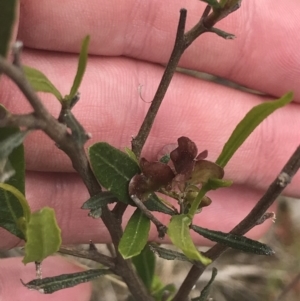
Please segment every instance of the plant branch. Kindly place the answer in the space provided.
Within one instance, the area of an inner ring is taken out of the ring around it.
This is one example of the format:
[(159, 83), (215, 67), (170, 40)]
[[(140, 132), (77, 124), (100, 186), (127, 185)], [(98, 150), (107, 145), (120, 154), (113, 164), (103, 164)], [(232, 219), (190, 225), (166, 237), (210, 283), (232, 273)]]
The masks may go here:
[(214, 10), (210, 15), (211, 7), (207, 5), (198, 23), (189, 31), (184, 34), (187, 15), (186, 9), (180, 9), (180, 15), (174, 47), (159, 85), (148, 111), (137, 135), (132, 141), (132, 149), (136, 156), (139, 158), (144, 145), (148, 137), (161, 104), (178, 65), (180, 59), (185, 50), (190, 46), (192, 42), (202, 34), (206, 32), (210, 32), (212, 27), (219, 21), (240, 7), (241, 1), (232, 0), (228, 2), (222, 9)]
[[(26, 78), (21, 68), (10, 63), (2, 57), (0, 57), (0, 71), (9, 77), (19, 88), (34, 109), (34, 115), (37, 120), (42, 120), (45, 124), (43, 130), (52, 140), (56, 142), (57, 146), (67, 154), (71, 160), (73, 166), (82, 179), (89, 192), (90, 196), (96, 195), (101, 192), (101, 188), (91, 169), (82, 144), (77, 142), (68, 131), (66, 126), (55, 119), (46, 109)], [(107, 206), (102, 208), (102, 220), (109, 232), (113, 243), (117, 252), (117, 256), (115, 259), (115, 272), (123, 278), (134, 298), (138, 300), (153, 301), (146, 289), (146, 288), (136, 274), (131, 263), (125, 260), (118, 251), (118, 244), (122, 235), (122, 228), (119, 222), (109, 210)]]
[(180, 9), (180, 17), (178, 25), (175, 43), (172, 53), (163, 75), (158, 88), (145, 118), (142, 124), (137, 136), (132, 140), (132, 149), (138, 159), (149, 134), (160, 106), (175, 72), (179, 61), (182, 54), (184, 50), (184, 46), (185, 42), (184, 35), (186, 21), (187, 11), (184, 9)]
[(91, 260), (102, 264), (105, 266), (111, 268), (109, 269), (114, 269), (115, 265), (113, 259), (110, 257), (100, 253), (96, 250), (79, 250), (73, 247), (68, 247), (64, 246), (59, 249), (59, 253), (74, 256), (79, 258), (83, 258)]
[[(299, 145), (280, 173), (269, 187), (262, 197), (247, 216), (235, 227), (229, 232), (238, 235), (243, 235), (256, 226), (269, 207), (274, 203), (277, 198), (291, 181), (294, 175), (296, 174), (300, 167), (300, 145)], [(193, 266), (181, 286), (173, 300), (174, 301), (183, 301), (188, 300), (187, 297), (193, 287), (206, 268), (203, 264), (202, 266)], [(225, 245), (217, 244), (204, 254), (214, 261), (228, 248)]]

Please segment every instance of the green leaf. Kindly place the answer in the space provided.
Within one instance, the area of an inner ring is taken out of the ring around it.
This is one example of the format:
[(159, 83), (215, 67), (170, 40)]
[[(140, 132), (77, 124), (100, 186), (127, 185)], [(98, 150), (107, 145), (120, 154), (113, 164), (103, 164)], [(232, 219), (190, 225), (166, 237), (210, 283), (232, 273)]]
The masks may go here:
[(22, 65), (26, 77), (28, 81), (29, 81), (33, 88), (36, 92), (44, 92), (53, 94), (57, 99), (61, 102), (63, 98), (61, 94), (57, 89), (44, 74), (40, 71), (36, 69), (26, 66)]
[(226, 187), (230, 187), (233, 183), (233, 181), (229, 180), (224, 180), (215, 178), (209, 178), (206, 184), (206, 188), (207, 186), (209, 190), (215, 190), (219, 188)]
[(206, 3), (212, 7), (213, 8), (221, 8), (220, 3), (216, 0), (201, 0), (201, 1)]
[(167, 285), (160, 287), (154, 287), (151, 292), (152, 296), (154, 297), (156, 301), (171, 301), (176, 291), (176, 288), (174, 284), (167, 284)]
[(147, 242), (150, 229), (150, 220), (142, 213), (140, 209), (137, 208), (134, 213), (131, 217), (125, 229), (122, 237), (120, 241), (118, 249), (124, 259), (128, 259), (137, 255), (142, 251), (145, 246)]
[(128, 186), (131, 179), (134, 175), (140, 172), (139, 166), (129, 157), (126, 154), (104, 142), (100, 142), (93, 145), (88, 149), (91, 165), (94, 173), (96, 177), (100, 184), (108, 190), (112, 192), (119, 200), (127, 204), (133, 204), (128, 192)]
[(239, 123), (224, 146), (222, 151), (216, 162), (219, 166), (224, 167), (228, 162), (236, 151), (258, 125), (272, 113), (276, 110), (286, 105), (292, 101), (293, 97), (293, 93), (289, 92), (279, 99), (272, 101), (268, 101), (258, 105), (251, 109), (246, 115)]
[(115, 195), (108, 191), (103, 191), (105, 192), (100, 192), (100, 193), (92, 197), (85, 202), (83, 204), (81, 208), (82, 209), (97, 209), (107, 205), (107, 204), (112, 203), (116, 201), (116, 199)]
[(102, 207), (115, 202), (117, 201), (115, 195), (108, 191), (104, 191), (94, 196), (89, 199), (82, 205), (81, 209), (89, 209), (90, 211), (88, 215), (94, 218), (100, 218), (102, 214)]
[(27, 240), (25, 246), (25, 255), (23, 261), (24, 264), (35, 261), (40, 262), (48, 256), (53, 254), (58, 251), (61, 244), (61, 231), (58, 226), (56, 221), (54, 209), (45, 207), (38, 211), (31, 214), (30, 220), (27, 226), (26, 235)]
[(199, 261), (205, 265), (211, 264), (211, 260), (200, 253), (195, 246), (191, 237), (189, 227), (191, 223), (191, 218), (187, 215), (177, 215), (172, 217), (168, 227), (167, 235), (168, 234), (173, 244), (177, 247), (182, 250), (185, 255), (191, 260)]
[(138, 166), (139, 164), (139, 162), (136, 156), (132, 150), (126, 147), (125, 146), (125, 151), (130, 158), (134, 161), (135, 161)]
[(87, 271), (69, 274), (65, 274), (53, 277), (49, 277), (42, 279), (36, 279), (31, 281), (26, 284), (22, 282), (27, 288), (32, 290), (36, 290), (44, 294), (50, 294), (59, 290), (76, 286), (76, 285), (90, 281), (105, 275), (113, 273), (107, 269), (93, 269)]
[(208, 239), (215, 242), (226, 245), (226, 246), (246, 252), (261, 255), (273, 255), (275, 252), (268, 246), (264, 244), (254, 240), (248, 238), (244, 236), (236, 235), (230, 233), (226, 233), (219, 231), (212, 230), (193, 225), (192, 224), (191, 229), (192, 229), (199, 234)]
[(150, 249), (148, 245), (146, 245), (139, 255), (136, 256), (132, 258), (132, 261), (136, 269), (139, 276), (149, 291), (151, 290), (154, 277), (155, 267), (155, 256), (153, 252)]
[[(11, 185), (18, 189), (21, 193), (25, 194), (25, 167), (24, 148), (22, 142), (27, 133), (28, 132), (20, 132), (18, 128), (6, 127), (0, 129), (0, 161), (1, 167), (5, 168), (5, 164), (9, 163), (11, 169), (14, 173), (6, 183)], [(0, 108), (5, 110), (5, 108), (0, 105)], [(1, 193), (0, 195), (0, 199), (2, 199)], [(8, 155), (8, 161), (6, 159)], [(1, 211), (1, 205), (0, 207), (0, 213)], [(1, 212), (0, 215), (1, 218)]]
[(65, 97), (65, 99), (72, 100), (78, 91), (79, 88), (84, 74), (86, 69), (87, 62), (88, 56), (88, 47), (90, 39), (90, 36), (86, 36), (83, 41), (82, 44), (78, 62), (78, 65), (76, 75), (74, 79), (73, 84), (71, 88), (70, 93), (69, 95)]
[(152, 251), (160, 257), (166, 260), (176, 260), (189, 262), (191, 263), (195, 263), (193, 262), (195, 261), (191, 260), (183, 254), (179, 252), (172, 250), (164, 248), (159, 247), (157, 244), (153, 243), (152, 242), (149, 246)]
[(0, 3), (0, 56), (6, 57), (7, 56), (13, 32), (14, 23), (15, 23), (17, 7), (16, 8), (18, 1), (16, 0), (1, 0)]
[(212, 270), (212, 274), (211, 278), (207, 284), (203, 289), (201, 292), (200, 296), (196, 298), (193, 298), (192, 301), (206, 301), (208, 300), (211, 286), (217, 274), (217, 270), (214, 266)]
[(25, 229), (31, 215), (29, 206), (27, 201), (22, 193), (15, 187), (8, 184), (0, 183), (0, 197), (1, 195), (0, 202), (0, 226), (4, 228), (8, 231), (20, 238), (24, 240), (26, 239)]
[(161, 212), (170, 215), (172, 215), (177, 214), (172, 209), (165, 205), (161, 199), (154, 193), (151, 193), (148, 197), (148, 198), (144, 203), (148, 210), (153, 211)]

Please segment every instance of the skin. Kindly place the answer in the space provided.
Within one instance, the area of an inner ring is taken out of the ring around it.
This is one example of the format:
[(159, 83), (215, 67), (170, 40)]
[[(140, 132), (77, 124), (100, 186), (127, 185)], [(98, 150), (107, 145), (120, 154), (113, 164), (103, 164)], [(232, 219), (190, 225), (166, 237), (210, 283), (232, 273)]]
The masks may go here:
[[(239, 121), (254, 105), (280, 97), (290, 90), (294, 91), (294, 102), (268, 118), (251, 136), (234, 156), (225, 169), (226, 178), (235, 181), (232, 188), (220, 190), (210, 194), (213, 203), (199, 219), (199, 225), (206, 227), (228, 231), (248, 213), (280, 170), (299, 143), (300, 113), (300, 87), (299, 83), (300, 67), (299, 39), (295, 39), (300, 30), (297, 12), (300, 8), (299, 0), (243, 1), (241, 9), (219, 23), (217, 27), (235, 34), (237, 38), (233, 41), (226, 41), (212, 34), (202, 35), (183, 55), (180, 66), (214, 74), (267, 94), (268, 96), (253, 95), (176, 73), (165, 98), (143, 153), (148, 160), (155, 159), (157, 153), (166, 144), (176, 142), (177, 138), (184, 135), (195, 141), (200, 151), (207, 149), (209, 153), (208, 160), (215, 160), (232, 131)], [(86, 73), (80, 88), (81, 99), (74, 109), (75, 116), (93, 136), (88, 145), (98, 141), (106, 141), (121, 149), (130, 145), (131, 136), (136, 134), (152, 99), (163, 71), (160, 65), (166, 63), (172, 50), (180, 7), (188, 9), (187, 30), (196, 23), (204, 8), (204, 4), (196, 0), (144, 1), (137, 0), (119, 1), (75, 1), (39, 1), (28, 0), (21, 1), (18, 28), (18, 38), (24, 42), (23, 63), (43, 71), (63, 94), (68, 94), (75, 73), (79, 48), (85, 34), (91, 34), (90, 56)], [(64, 243), (86, 243), (90, 238), (95, 242), (109, 242), (109, 237), (101, 222), (87, 217), (87, 212), (79, 209), (88, 196), (86, 189), (74, 172), (68, 159), (42, 132), (32, 133), (25, 143), (27, 171), (26, 194), (32, 209), (36, 210), (46, 205), (55, 208), (59, 225), (62, 229)], [(2, 259), (0, 263), (0, 300), (24, 300), (24, 293), (31, 300), (89, 300), (91, 286), (86, 284), (48, 297), (27, 290), (20, 285), (19, 279), (28, 280), (34, 277), (33, 265), (22, 265), (19, 259)], [(0, 101), (13, 113), (31, 112), (31, 108), (21, 94), (7, 78), (2, 77), (0, 83)], [(67, 273), (81, 269), (58, 258), (49, 258), (44, 262), (44, 275)], [(20, 242), (4, 230), (0, 230), (0, 248), (10, 249)], [(57, 117), (60, 104), (50, 95), (41, 94), (41, 98), (49, 110)], [(299, 172), (284, 193), (293, 197), (300, 197)], [(267, 222), (248, 233), (251, 238), (259, 238), (271, 223)], [(208, 242), (196, 236), (194, 241), (200, 245)], [(138, 86), (143, 85), (142, 94), (144, 101), (139, 97)], [(152, 228), (151, 239), (155, 239), (157, 235)], [(165, 217), (158, 216), (163, 222), (167, 222)]]

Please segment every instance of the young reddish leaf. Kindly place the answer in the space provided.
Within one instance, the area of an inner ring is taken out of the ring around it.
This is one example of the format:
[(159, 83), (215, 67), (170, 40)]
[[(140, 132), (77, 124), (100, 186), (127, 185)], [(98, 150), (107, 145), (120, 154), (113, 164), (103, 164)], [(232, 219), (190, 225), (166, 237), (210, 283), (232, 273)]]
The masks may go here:
[(131, 180), (129, 184), (129, 195), (137, 195), (141, 200), (145, 201), (148, 197), (149, 194), (157, 190), (162, 187), (167, 188), (165, 189), (171, 188), (171, 182), (175, 175), (169, 166), (163, 163), (159, 162), (148, 162), (144, 157), (140, 161), (140, 165), (142, 172), (142, 174), (135, 175)]
[(193, 170), (195, 162), (194, 160), (196, 157), (198, 152), (197, 147), (193, 141), (186, 137), (180, 137), (178, 140), (178, 147), (170, 153), (170, 157), (172, 161), (174, 164), (176, 172), (182, 174), (187, 174), (191, 172)]
[(191, 177), (188, 181), (189, 183), (194, 184), (203, 184), (207, 182), (210, 178), (213, 178), (222, 179), (224, 175), (224, 171), (223, 168), (212, 162), (205, 160), (198, 160), (200, 161), (196, 161), (193, 172), (192, 171)]
[(131, 217), (127, 224), (122, 237), (119, 244), (119, 251), (124, 259), (128, 259), (137, 255), (142, 251), (148, 241), (148, 237), (150, 229), (150, 220), (142, 213), (140, 209), (137, 208), (134, 213)]

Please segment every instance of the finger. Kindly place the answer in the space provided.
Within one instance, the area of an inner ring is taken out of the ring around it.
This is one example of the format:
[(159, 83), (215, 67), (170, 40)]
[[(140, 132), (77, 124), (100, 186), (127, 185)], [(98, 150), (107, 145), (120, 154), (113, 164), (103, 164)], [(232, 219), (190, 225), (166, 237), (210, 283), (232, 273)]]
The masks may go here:
[[(52, 207), (56, 210), (57, 222), (62, 231), (63, 244), (70, 244), (87, 243), (91, 240), (96, 243), (106, 243), (111, 242), (108, 232), (100, 219), (93, 219), (88, 216), (88, 211), (80, 209), (82, 205), (89, 197), (87, 191), (78, 177), (74, 174), (55, 174), (37, 173), (29, 172), (26, 181), (27, 198), (30, 204), (31, 210), (34, 211), (46, 206)], [(243, 219), (252, 208), (261, 196), (262, 192), (236, 185), (232, 188), (222, 189), (209, 194), (213, 201), (212, 205), (204, 209), (202, 213), (196, 217), (195, 224), (208, 228), (225, 231), (230, 231), (237, 223)], [(15, 247), (20, 241), (5, 231), (0, 229), (0, 247), (6, 249)], [(269, 226), (269, 221), (264, 224), (256, 227), (248, 234), (252, 237), (260, 237)], [(126, 211), (123, 221), (125, 225), (133, 212), (134, 208), (130, 206)], [(170, 217), (162, 214), (155, 214), (164, 224), (168, 224)], [(159, 240), (157, 231), (152, 227), (149, 240)], [(195, 243), (201, 244), (208, 242), (200, 236), (194, 234)]]
[[(142, 1), (132, 0), (124, 2), (114, 1), (89, 1), (87, 6), (86, 1), (77, 1), (75, 6), (72, 1), (64, 1), (64, 5), (59, 1), (26, 1), (21, 2), (21, 11), (19, 33), (19, 39), (23, 40), (26, 46), (31, 48), (70, 52), (78, 52), (82, 39), (86, 34), (91, 34), (91, 45), (90, 50), (92, 54), (112, 56), (126, 56), (163, 64), (167, 62), (174, 44), (179, 12), (182, 7), (187, 8), (188, 12), (187, 30), (198, 22), (204, 8), (205, 4), (198, 1), (183, 0), (157, 1)], [(285, 1), (261, 0), (244, 1), (240, 9), (215, 26), (238, 36), (234, 41), (227, 41), (213, 34), (206, 34), (200, 37), (186, 52), (181, 61), (182, 67), (198, 70), (221, 76), (246, 86), (278, 97), (290, 90), (294, 91), (299, 102), (300, 90), (298, 82), (300, 70), (300, 54), (298, 50), (300, 46), (300, 40), (292, 37), (297, 37), (300, 30), (297, 13), (300, 8), (300, 4), (298, 0)]]
[[(8, 300), (15, 301), (22, 300), (41, 301), (39, 300), (48, 301), (62, 301), (66, 300), (81, 301), (86, 301), (90, 300), (91, 294), (91, 287), (90, 283), (82, 284), (66, 290), (62, 290), (50, 295), (41, 295), (39, 292), (30, 290), (26, 288), (21, 284), (20, 279), (25, 283), (35, 279), (35, 267), (33, 263), (25, 265), (21, 262), (21, 258), (16, 258), (0, 259), (0, 284), (1, 300)], [(74, 263), (59, 256), (54, 257), (49, 257), (43, 261), (42, 268), (43, 277), (50, 277), (62, 274), (78, 272), (84, 270)]]
[[(180, 136), (187, 136), (195, 142), (200, 152), (206, 148), (209, 153), (208, 160), (215, 160), (221, 152), (223, 146), (238, 123), (251, 108), (262, 102), (264, 98), (179, 74), (176, 74), (159, 112), (145, 147), (144, 156), (148, 159), (156, 159), (156, 155), (165, 144), (175, 143)], [(161, 67), (146, 63), (123, 58), (91, 58), (80, 90), (82, 98), (73, 110), (76, 117), (93, 137), (89, 144), (98, 141), (105, 141), (121, 149), (130, 146), (131, 137), (136, 135), (150, 104), (141, 99), (138, 92), (139, 85), (143, 84), (142, 95), (145, 100), (151, 100), (156, 90), (162, 71)], [(252, 186), (258, 189), (266, 189), (275, 178), (298, 145), (300, 122), (299, 118), (300, 108), (298, 104), (292, 104), (273, 114), (256, 129), (237, 152), (226, 167), (226, 177), (238, 184)], [(72, 171), (70, 161), (42, 132), (35, 132), (25, 141), (26, 149), (27, 168), (31, 170), (52, 171)], [(67, 94), (76, 69), (76, 56), (41, 54), (35, 52), (27, 52), (23, 59), (30, 65), (39, 67), (54, 83), (63, 94)], [(4, 89), (0, 90), (0, 98), (10, 111), (17, 113), (23, 113), (31, 110), (27, 102), (21, 101), (21, 97), (12, 84), (2, 80)], [(44, 95), (44, 103), (55, 116), (59, 115), (60, 104), (48, 95)], [(285, 192), (296, 197), (300, 195), (299, 186), (300, 174), (298, 174)]]

